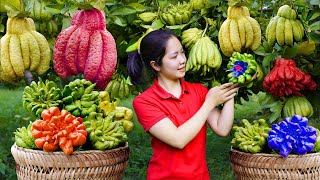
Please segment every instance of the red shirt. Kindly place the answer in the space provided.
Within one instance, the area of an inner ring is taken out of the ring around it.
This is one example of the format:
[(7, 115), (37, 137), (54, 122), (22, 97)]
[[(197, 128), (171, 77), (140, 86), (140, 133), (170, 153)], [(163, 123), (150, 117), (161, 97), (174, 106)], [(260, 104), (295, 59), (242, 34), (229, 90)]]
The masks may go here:
[[(154, 124), (167, 117), (178, 127), (184, 123), (194, 115), (201, 107), (208, 91), (206, 87), (201, 84), (190, 83), (180, 79), (182, 87), (182, 92), (179, 98), (177, 98), (165, 91), (158, 83), (157, 79), (155, 79), (153, 85), (134, 99), (133, 106), (139, 122), (147, 132)], [(210, 179), (206, 161), (206, 126), (205, 124), (195, 138), (182, 149), (178, 149), (168, 145), (157, 139), (157, 138), (150, 134), (152, 147), (153, 151), (153, 155), (149, 163), (147, 175), (147, 180), (179, 180), (208, 180)]]

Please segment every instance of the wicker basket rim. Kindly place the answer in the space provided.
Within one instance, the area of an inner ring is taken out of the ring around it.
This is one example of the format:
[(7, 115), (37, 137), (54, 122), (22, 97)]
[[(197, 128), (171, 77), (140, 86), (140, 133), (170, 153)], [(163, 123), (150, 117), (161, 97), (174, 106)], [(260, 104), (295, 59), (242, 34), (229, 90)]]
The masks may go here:
[[(279, 154), (275, 154), (261, 153), (249, 153), (236, 150), (231, 147), (230, 150), (231, 152), (236, 153), (247, 156), (258, 157), (280, 157), (284, 158)], [(293, 154), (289, 154), (286, 158), (292, 158), (303, 157), (301, 156), (305, 157), (309, 157), (318, 156), (320, 155), (320, 152), (316, 152), (318, 153), (309, 153), (302, 155)]]
[[(124, 150), (128, 148), (128, 142), (126, 142), (124, 146), (121, 146), (113, 149), (105, 150), (89, 150), (75, 151), (70, 155), (81, 155), (95, 153), (109, 153), (116, 152), (120, 150)], [(15, 142), (13, 145), (13, 147), (20, 151), (24, 151), (30, 153), (36, 154), (53, 155), (60, 155), (64, 154), (65, 155), (63, 151), (50, 152), (46, 152), (42, 150), (34, 149), (28, 149), (17, 146)]]

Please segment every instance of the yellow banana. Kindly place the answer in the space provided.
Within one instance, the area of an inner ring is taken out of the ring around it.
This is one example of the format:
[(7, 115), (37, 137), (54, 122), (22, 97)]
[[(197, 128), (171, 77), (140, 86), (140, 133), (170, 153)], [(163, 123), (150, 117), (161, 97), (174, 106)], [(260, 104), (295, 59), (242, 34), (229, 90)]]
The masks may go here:
[(293, 45), (293, 35), (292, 26), (290, 21), (291, 21), (290, 19), (286, 19), (285, 22), (285, 44), (291, 46)]
[(285, 21), (286, 19), (282, 17), (279, 17), (278, 22), (277, 20), (276, 33), (276, 38), (279, 45), (280, 46), (282, 47), (284, 45), (285, 41), (284, 33), (285, 29), (284, 27), (285, 25)]
[(9, 45), (10, 41), (12, 35), (10, 34), (5, 34), (1, 39), (1, 59), (0, 63), (3, 71), (3, 80), (10, 82), (15, 82), (13, 81), (17, 80), (17, 75), (16, 75), (14, 70), (10, 62), (10, 49)]
[(301, 40), (304, 36), (304, 28), (302, 24), (302, 22), (297, 19), (296, 18), (296, 22), (298, 26), (300, 28)]
[(222, 57), (219, 50), (218, 51), (218, 46), (215, 44), (213, 44), (214, 48), (213, 47), (214, 53), (214, 63), (213, 68), (218, 69), (219, 69), (222, 63)]
[(15, 34), (14, 34), (12, 35), (11, 36), (9, 46), (10, 57), (10, 61), (14, 71), (15, 71), (15, 74), (19, 77), (24, 77), (24, 64), (23, 62), (21, 50), (19, 36)]
[(230, 57), (234, 51), (234, 50), (231, 43), (230, 36), (230, 31), (229, 26), (230, 28), (230, 22), (232, 22), (228, 19), (226, 19), (222, 24), (219, 31), (219, 35), (218, 39), (219, 41), (220, 47), (224, 55)]
[(229, 26), (230, 32), (230, 38), (232, 45), (233, 49), (238, 52), (241, 52), (241, 42), (239, 32), (237, 21), (234, 19), (230, 19), (230, 28)]
[(208, 48), (208, 57), (207, 64), (205, 64), (209, 67), (207, 68), (214, 68), (215, 64), (215, 56), (214, 52), (215, 54), (214, 47), (214, 42), (210, 40), (210, 41), (207, 42), (206, 45)]
[(206, 43), (207, 41), (211, 41), (209, 37), (206, 36), (206, 37), (201, 38), (201, 65), (206, 65), (208, 60), (209, 60), (208, 57), (208, 51), (209, 51), (208, 47)]
[(241, 43), (241, 47), (245, 47), (246, 41), (246, 33), (245, 29), (246, 29), (245, 27), (247, 22), (244, 17), (240, 17), (242, 18), (237, 19), (237, 23), (239, 32), (239, 35)]
[(279, 18), (279, 16), (276, 16), (272, 18), (269, 23), (267, 27), (266, 40), (267, 38), (268, 43), (270, 46), (274, 46), (274, 45), (276, 38), (276, 32), (277, 22)]
[(36, 40), (39, 46), (40, 52), (40, 63), (36, 70), (36, 72), (40, 75), (47, 71), (48, 70), (50, 66), (51, 54), (49, 44), (45, 37), (41, 34), (35, 31), (31, 31), (31, 33)]
[(292, 30), (293, 36), (295, 40), (296, 41), (300, 41), (302, 38), (301, 30), (300, 30), (299, 26), (296, 21), (297, 20), (290, 20), (292, 26)]
[(30, 64), (31, 64), (30, 60), (30, 56), (29, 43), (28, 36), (27, 38), (26, 33), (24, 33), (20, 35), (19, 36), (21, 48), (21, 51), (24, 65), (24, 69), (26, 69), (26, 70), (30, 68)]
[(253, 30), (253, 42), (251, 46), (250, 47), (251, 50), (256, 50), (261, 44), (261, 29), (259, 23), (253, 18), (249, 16), (246, 17), (246, 18), (250, 23)]

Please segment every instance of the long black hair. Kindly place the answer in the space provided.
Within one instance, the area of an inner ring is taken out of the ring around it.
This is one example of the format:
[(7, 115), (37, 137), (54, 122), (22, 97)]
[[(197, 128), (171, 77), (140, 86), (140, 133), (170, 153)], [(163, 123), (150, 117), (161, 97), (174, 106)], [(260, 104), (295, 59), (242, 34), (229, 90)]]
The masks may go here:
[(142, 40), (140, 44), (140, 50), (135, 51), (128, 54), (127, 69), (128, 74), (133, 84), (139, 84), (141, 81), (141, 77), (143, 69), (144, 65), (145, 66), (152, 71), (155, 76), (156, 72), (156, 71), (151, 67), (150, 62), (154, 60), (156, 64), (160, 66), (162, 65), (162, 58), (164, 57), (168, 40), (173, 37), (177, 37), (172, 31), (168, 30), (156, 30), (147, 34)]

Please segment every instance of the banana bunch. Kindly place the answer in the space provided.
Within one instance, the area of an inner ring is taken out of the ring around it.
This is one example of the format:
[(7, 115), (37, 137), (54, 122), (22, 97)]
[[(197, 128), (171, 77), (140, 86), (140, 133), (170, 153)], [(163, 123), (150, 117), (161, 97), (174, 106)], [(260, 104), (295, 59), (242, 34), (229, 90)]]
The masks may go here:
[(181, 42), (183, 46), (189, 50), (191, 50), (192, 47), (198, 39), (200, 39), (203, 33), (203, 30), (201, 30), (197, 28), (190, 28), (182, 32), (181, 39), (182, 41)]
[(133, 130), (134, 125), (132, 121), (134, 115), (132, 110), (126, 107), (121, 107), (117, 106), (114, 112), (115, 112), (115, 119), (113, 120), (121, 122), (124, 128), (125, 133), (127, 133), (127, 134)]
[(26, 86), (23, 91), (22, 100), (23, 106), (28, 112), (32, 112), (34, 114), (39, 118), (41, 118), (42, 111), (49, 108), (50, 107), (61, 107), (62, 105), (62, 99), (61, 101), (62, 95), (61, 90), (56, 83), (52, 81), (46, 80), (45, 83), (40, 79), (37, 83), (34, 81), (31, 82), (30, 86)]
[(190, 3), (183, 2), (182, 5), (179, 1), (178, 4), (174, 5), (169, 5), (165, 11), (161, 13), (161, 17), (166, 24), (171, 25), (177, 25), (184, 24), (189, 22), (192, 16), (192, 7)]
[(230, 58), (230, 60), (227, 65), (228, 71), (231, 72), (227, 74), (229, 81), (230, 82), (237, 83), (242, 86), (244, 85), (248, 88), (250, 88), (253, 84), (253, 76), (256, 74), (257, 70), (257, 63), (252, 55), (247, 53), (241, 54), (238, 52), (234, 52)]
[(7, 19), (7, 32), (1, 39), (0, 65), (1, 79), (7, 82), (12, 83), (16, 82), (22, 79), (24, 76), (25, 71), (34, 71), (40, 75), (44, 73), (49, 69), (51, 58), (50, 48), (48, 42), (44, 36), (36, 31), (35, 30), (35, 26), (33, 20), (30, 18), (25, 18), (13, 17)]
[(301, 41), (304, 35), (304, 29), (302, 23), (297, 19), (296, 18), (297, 16), (295, 10), (291, 9), (288, 5), (284, 5), (279, 8), (276, 16), (275, 16), (270, 20), (268, 25), (266, 29), (266, 38), (270, 46), (274, 46), (274, 45), (276, 41), (280, 47), (281, 45), (281, 47), (285, 45), (292, 46), (294, 42), (294, 40), (297, 42)]
[(142, 12), (144, 13), (140, 13), (138, 16), (140, 20), (141, 19), (144, 23), (149, 23), (153, 21), (158, 15), (158, 13), (154, 12)]
[(73, 115), (77, 117), (83, 117), (83, 118), (87, 116), (92, 112), (96, 112), (97, 111), (98, 103), (98, 98), (99, 92), (93, 90), (96, 85), (97, 84), (92, 84), (91, 82), (84, 79), (77, 79), (73, 81), (72, 81), (67, 85), (64, 87), (62, 92), (64, 109), (66, 110)]
[(123, 126), (121, 122), (117, 121), (114, 121), (115, 113), (113, 112), (109, 113), (106, 117), (103, 117), (102, 113), (99, 113), (93, 112), (85, 119), (84, 123), (86, 127), (86, 131), (89, 135), (89, 139), (94, 149), (102, 150), (115, 148), (122, 144), (126, 142), (128, 138)]
[(249, 9), (245, 6), (229, 6), (227, 18), (222, 24), (219, 31), (219, 37), (218, 37), (221, 50), (224, 55), (230, 57), (233, 52), (241, 52), (242, 48), (250, 49), (255, 51), (261, 44), (261, 29), (259, 24), (254, 18), (250, 17)]
[(59, 31), (57, 23), (53, 20), (49, 20), (51, 21), (43, 22), (38, 22), (40, 21), (35, 22), (35, 24), (36, 30), (42, 34), (49, 35), (54, 35), (58, 33)]
[(190, 4), (191, 3), (194, 10), (200, 10), (204, 8), (205, 8), (206, 4), (207, 6), (208, 0), (190, 0)]
[(105, 117), (110, 113), (115, 111), (117, 106), (118, 106), (120, 102), (119, 98), (118, 100), (117, 98), (111, 101), (109, 94), (107, 91), (100, 91), (98, 97), (99, 97), (98, 112), (103, 114)]
[(114, 113), (114, 120), (117, 121), (121, 122), (124, 128), (125, 133), (127, 133), (131, 132), (134, 126), (133, 122), (132, 121), (134, 115), (132, 110), (126, 107), (118, 107), (120, 100), (118, 99), (113, 100), (115, 101), (110, 102), (110, 97), (108, 92), (104, 91), (100, 91), (99, 95), (99, 99), (98, 112), (103, 114), (104, 117), (107, 117), (110, 113)]
[(128, 82), (126, 78), (119, 74), (115, 73), (111, 80), (110, 81), (107, 85), (105, 89), (109, 94), (111, 99), (117, 98), (117, 97), (121, 99), (127, 98), (130, 94), (129, 82)]
[(287, 98), (284, 105), (283, 110), (283, 116), (286, 117), (291, 117), (294, 115), (299, 115), (301, 116), (310, 118), (313, 114), (313, 108), (310, 102), (303, 96), (292, 96), (288, 98)]
[(213, 69), (219, 69), (221, 65), (222, 61), (222, 58), (217, 46), (208, 36), (206, 36), (199, 38), (195, 43), (189, 53), (189, 58), (186, 65), (186, 71), (192, 70), (190, 71), (196, 72), (200, 71), (202, 76), (206, 75), (206, 73), (211, 71)]
[(27, 8), (31, 9), (30, 10), (30, 14), (29, 16), (33, 19), (37, 21), (46, 22), (50, 21), (52, 19), (52, 15), (50, 14), (46, 8), (48, 1), (44, 0), (29, 0)]
[(316, 49), (316, 45), (314, 40), (310, 39), (309, 40), (302, 42), (299, 43), (298, 48), (297, 54), (300, 55), (310, 55), (314, 53)]
[(247, 119), (243, 119), (242, 121), (244, 125), (243, 127), (241, 126), (233, 126), (234, 134), (234, 136), (231, 142), (231, 145), (236, 148), (240, 149), (242, 151), (252, 153), (258, 153), (262, 151), (264, 147), (267, 143), (268, 133), (271, 129), (268, 125), (264, 119), (254, 120), (252, 125)]
[(31, 121), (27, 128), (26, 127), (16, 128), (18, 129), (14, 132), (15, 136), (15, 142), (17, 146), (29, 149), (37, 149), (37, 147), (34, 142), (34, 139), (31, 133), (32, 122), (31, 124)]

